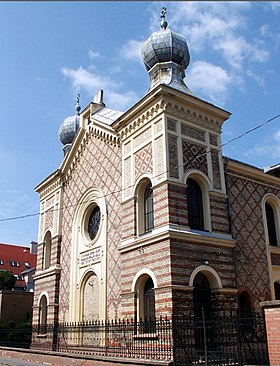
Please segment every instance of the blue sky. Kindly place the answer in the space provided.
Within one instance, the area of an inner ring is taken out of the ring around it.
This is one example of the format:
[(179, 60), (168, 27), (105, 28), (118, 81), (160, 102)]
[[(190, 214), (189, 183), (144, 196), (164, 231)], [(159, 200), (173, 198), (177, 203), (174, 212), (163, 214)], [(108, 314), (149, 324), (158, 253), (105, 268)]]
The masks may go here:
[[(167, 7), (166, 19), (171, 29), (184, 35), (189, 45), (191, 61), (186, 73), (185, 83), (196, 95), (231, 112), (232, 116), (223, 126), (223, 143), (280, 113), (280, 73), (279, 69), (280, 49), (280, 2), (204, 2), (200, 1), (130, 2), (0, 2), (0, 97), (1, 113), (0, 136), (0, 242), (27, 246), (31, 240), (37, 240), (38, 216), (9, 221), (2, 221), (7, 218), (39, 213), (39, 198), (33, 188), (59, 166), (63, 156), (57, 134), (60, 125), (65, 118), (75, 113), (75, 101), (77, 92), (81, 93), (81, 107), (85, 108), (99, 89), (103, 89), (105, 102), (109, 108), (125, 111), (144, 95), (149, 87), (149, 79), (140, 56), (141, 43), (154, 31), (159, 29), (159, 16), (162, 5)], [(262, 128), (224, 147), (223, 155), (260, 167), (272, 165), (280, 162), (280, 118)]]

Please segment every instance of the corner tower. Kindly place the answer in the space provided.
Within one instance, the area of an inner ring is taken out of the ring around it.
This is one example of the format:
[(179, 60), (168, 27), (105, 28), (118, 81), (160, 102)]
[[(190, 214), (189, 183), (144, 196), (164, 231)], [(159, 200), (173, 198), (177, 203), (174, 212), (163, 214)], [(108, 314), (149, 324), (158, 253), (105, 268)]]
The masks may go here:
[[(195, 287), (200, 285), (202, 277), (209, 288), (209, 296), (216, 305), (208, 307), (218, 310), (223, 301), (230, 307), (235, 298), (235, 277), (232, 259), (232, 250), (235, 245), (230, 233), (226, 192), (221, 147), (221, 127), (224, 121), (229, 118), (230, 113), (207, 102), (194, 95), (184, 83), (185, 72), (190, 60), (189, 50), (185, 38), (169, 29), (165, 17), (166, 11), (164, 7), (161, 13), (161, 30), (152, 34), (144, 43), (142, 49), (143, 60), (151, 81), (148, 93), (115, 123), (114, 127), (121, 137), (122, 147), (122, 189), (123, 221), (122, 240), (119, 248), (122, 260), (122, 284), (123, 314), (127, 316), (134, 315), (138, 320), (148, 317), (170, 314), (176, 311), (184, 312), (188, 309), (195, 307)], [(229, 273), (221, 271), (220, 263), (228, 263)], [(152, 307), (144, 301), (151, 296)], [(217, 262), (215, 258), (220, 258), (221, 262)]]

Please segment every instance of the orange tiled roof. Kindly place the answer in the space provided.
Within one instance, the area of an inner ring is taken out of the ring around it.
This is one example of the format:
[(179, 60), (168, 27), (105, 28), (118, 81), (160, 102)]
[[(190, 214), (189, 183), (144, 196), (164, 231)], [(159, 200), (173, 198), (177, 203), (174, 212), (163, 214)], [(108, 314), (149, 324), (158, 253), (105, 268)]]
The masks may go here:
[[(11, 271), (15, 275), (20, 275), (23, 271), (27, 269), (36, 267), (37, 255), (30, 253), (30, 247), (20, 246), (8, 244), (4, 244), (0, 243), (0, 270), (4, 270)], [(15, 285), (24, 285), (24, 280), (17, 280)]]

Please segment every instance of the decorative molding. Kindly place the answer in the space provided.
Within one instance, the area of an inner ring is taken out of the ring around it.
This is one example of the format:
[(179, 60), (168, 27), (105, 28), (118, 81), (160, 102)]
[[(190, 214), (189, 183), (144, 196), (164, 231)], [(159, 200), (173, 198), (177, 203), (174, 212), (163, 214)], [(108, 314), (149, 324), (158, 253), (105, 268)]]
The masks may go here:
[(136, 130), (137, 130), (149, 123), (151, 120), (157, 117), (165, 110), (166, 104), (163, 100), (160, 100), (154, 105), (148, 109), (146, 111), (126, 125), (123, 129), (121, 129), (119, 134), (120, 138), (121, 142), (122, 141), (134, 134)]
[(58, 265), (53, 266), (43, 270), (38, 271), (33, 275), (33, 279), (36, 280), (40, 279), (54, 275), (59, 275), (61, 272), (61, 266), (57, 264)]
[(167, 225), (165, 226), (154, 230), (150, 233), (138, 236), (121, 242), (121, 244), (119, 247), (119, 251), (123, 253), (143, 247), (154, 243), (160, 241), (174, 239), (188, 241), (204, 245), (219, 247), (234, 248), (236, 245), (236, 241), (229, 235), (219, 235), (214, 233), (198, 231), (193, 231), (188, 228), (183, 228), (181, 226), (177, 228), (173, 225)]
[[(55, 193), (58, 189), (62, 187), (62, 183), (61, 176), (57, 176), (55, 181), (53, 183), (49, 183), (49, 185), (48, 185), (40, 191), (39, 188), (35, 190), (38, 192), (39, 192), (39, 196), (41, 201), (50, 195)], [(51, 205), (47, 207), (49, 208)], [(47, 182), (46, 183), (47, 185)]]
[(167, 102), (165, 111), (170, 114), (174, 117), (175, 115), (178, 119), (183, 120), (180, 122), (191, 122), (198, 126), (208, 129), (209, 129), (218, 133), (221, 133), (221, 128), (222, 122), (221, 122), (212, 118), (210, 118), (204, 114), (199, 113), (195, 111), (193, 111), (173, 102)]

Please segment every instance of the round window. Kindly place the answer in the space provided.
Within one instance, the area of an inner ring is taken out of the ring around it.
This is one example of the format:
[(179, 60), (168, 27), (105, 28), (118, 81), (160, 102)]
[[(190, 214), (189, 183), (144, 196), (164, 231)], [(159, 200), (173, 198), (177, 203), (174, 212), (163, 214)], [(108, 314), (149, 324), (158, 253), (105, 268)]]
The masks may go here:
[(88, 224), (88, 234), (91, 240), (93, 240), (96, 236), (98, 232), (100, 225), (101, 214), (100, 209), (98, 206), (95, 206), (91, 213), (89, 217)]

